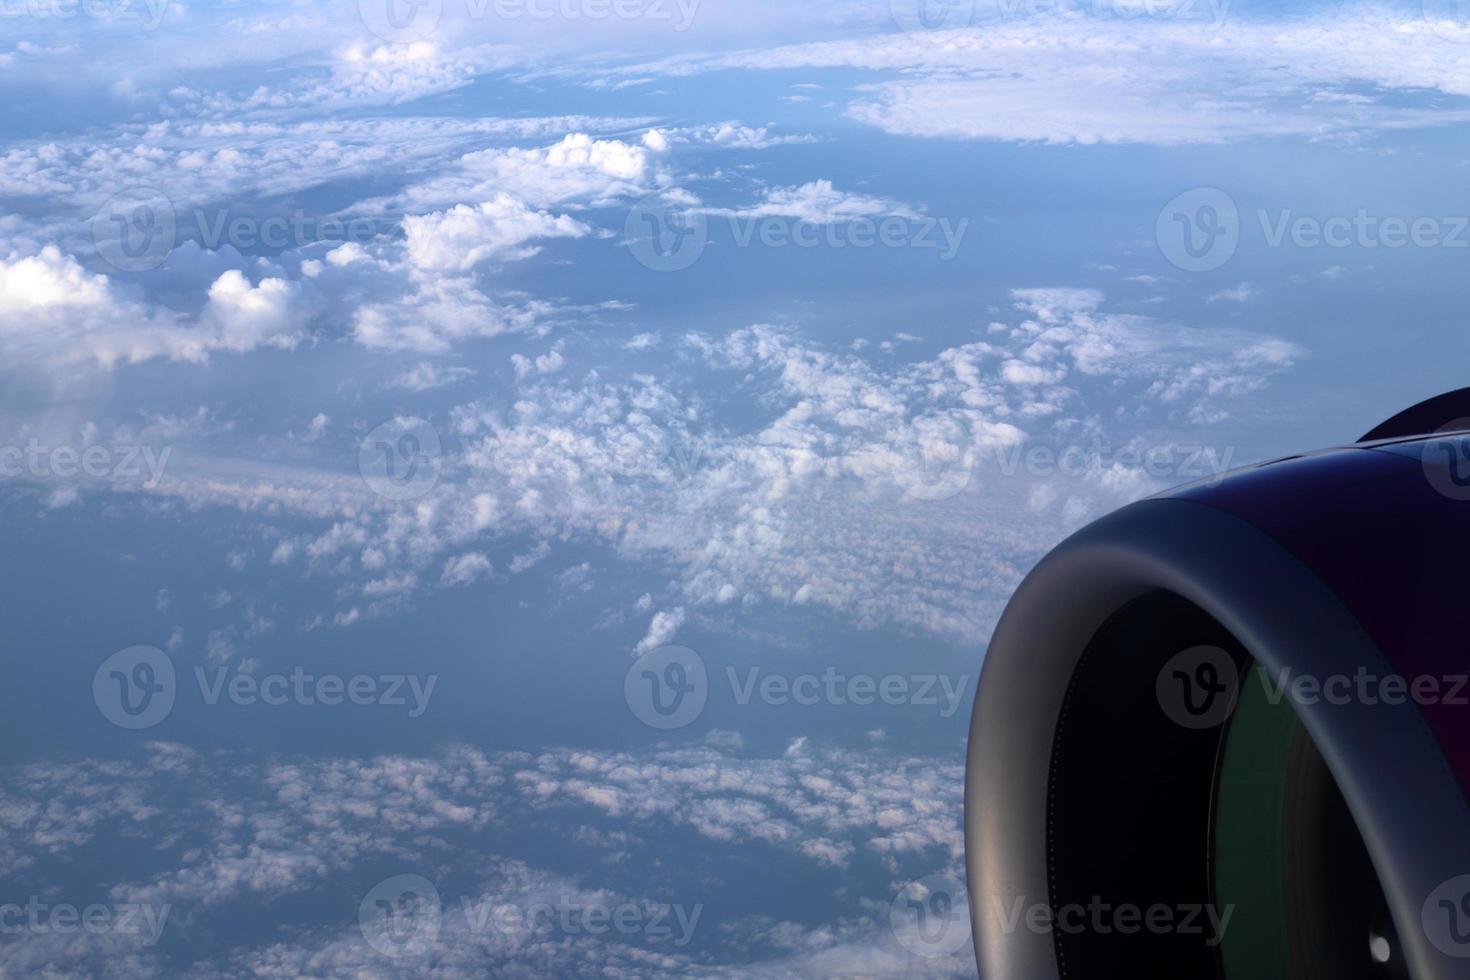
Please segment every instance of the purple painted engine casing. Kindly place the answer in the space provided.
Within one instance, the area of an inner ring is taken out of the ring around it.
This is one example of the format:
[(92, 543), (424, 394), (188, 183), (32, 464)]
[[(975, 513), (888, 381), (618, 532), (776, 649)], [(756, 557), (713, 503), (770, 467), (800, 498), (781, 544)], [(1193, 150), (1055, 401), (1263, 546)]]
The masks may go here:
[(1470, 786), (1470, 686), (1457, 692), (1458, 678), (1470, 675), (1470, 567), (1464, 546), (1470, 541), (1470, 482), (1462, 489), (1456, 484), (1456, 459), (1465, 460), (1456, 437), (1436, 436), (1356, 445), (1273, 462), (1234, 472), (1213, 485), (1192, 485), (1165, 495), (1204, 503), (1244, 520), (1276, 540), (1335, 592), (1406, 680), (1427, 679), (1437, 684), (1438, 694), (1418, 705), (1464, 789)]
[[(1086, 975), (1062, 966), (1052, 936), (1002, 928), (984, 911), (1029, 896), (1052, 894), (1053, 799), (1059, 777), (1054, 749), (1071, 699), (1098, 696), (1073, 684), (1092, 642), (1119, 611), (1143, 596), (1167, 592), (1201, 610), (1227, 631), (1268, 675), (1332, 681), (1366, 674), (1385, 699), (1394, 680), (1409, 695), (1392, 702), (1350, 696), (1345, 703), (1310, 702), (1289, 691), (1293, 706), (1338, 784), (1372, 860), (1415, 980), (1470, 980), (1470, 943), (1451, 951), (1434, 942), (1420, 920), (1442, 906), (1444, 886), (1470, 880), (1470, 682), (1470, 575), (1470, 388), (1417, 404), (1375, 428), (1355, 444), (1254, 465), (1132, 504), (1077, 532), (1043, 559), (1017, 589), (995, 629), (981, 675), (971, 725), (966, 784), (966, 861), (974, 943), (982, 977), (1042, 980)], [(1432, 697), (1416, 697), (1421, 683), (1432, 684)]]

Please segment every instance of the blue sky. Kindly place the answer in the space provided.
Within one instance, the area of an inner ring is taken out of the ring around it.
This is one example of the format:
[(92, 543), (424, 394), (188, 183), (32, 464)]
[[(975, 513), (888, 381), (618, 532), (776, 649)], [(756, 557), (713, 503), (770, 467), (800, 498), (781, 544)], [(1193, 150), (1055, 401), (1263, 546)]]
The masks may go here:
[[(815, 3), (642, 0), (67, 4), (8, 0), (0, 10), (0, 486), (8, 734), (0, 743), (0, 974), (125, 976), (974, 976), (967, 922), (949, 906), (962, 863), (960, 799), (968, 707), (990, 629), (1019, 578), (1063, 535), (1131, 499), (1261, 458), (1353, 438), (1412, 401), (1463, 384), (1470, 31), (1453, 5), (1075, 2)], [(98, 909), (96, 928), (67, 928), (63, 908)]]

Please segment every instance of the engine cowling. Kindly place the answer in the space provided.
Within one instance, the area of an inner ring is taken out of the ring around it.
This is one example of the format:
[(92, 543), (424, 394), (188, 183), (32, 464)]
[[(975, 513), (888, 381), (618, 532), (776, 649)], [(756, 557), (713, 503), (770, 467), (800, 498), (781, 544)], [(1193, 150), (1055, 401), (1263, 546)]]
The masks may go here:
[(981, 976), (989, 980), (1142, 977), (1444, 980), (1470, 976), (1470, 566), (1470, 388), (1416, 405), (1349, 446), (1264, 463), (1130, 505), (1071, 535), (1028, 574), (997, 624), (981, 675), (969, 742), (965, 818), (970, 909)]

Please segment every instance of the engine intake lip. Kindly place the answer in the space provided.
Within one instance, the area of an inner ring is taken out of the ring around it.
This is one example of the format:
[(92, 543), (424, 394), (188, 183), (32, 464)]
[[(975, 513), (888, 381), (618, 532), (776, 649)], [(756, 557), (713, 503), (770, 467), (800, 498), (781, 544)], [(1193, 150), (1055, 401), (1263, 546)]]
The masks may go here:
[[(1206, 503), (1186, 498), (1156, 498), (1131, 505), (1079, 531), (1047, 556), (1023, 582), (996, 627), (981, 674), (970, 731), (965, 798), (966, 861), (977, 959), (982, 977), (1035, 979), (1060, 977), (1052, 935), (1042, 931), (1004, 930), (990, 910), (1048, 895), (1048, 822), (1050, 764), (1056, 727), (1078, 660), (1111, 615), (1135, 599), (1161, 590), (1184, 598), (1224, 626), (1264, 669), (1323, 677), (1362, 669), (1382, 677), (1395, 668), (1336, 594), (1308, 567), (1258, 527)], [(1423, 904), (1443, 881), (1470, 872), (1470, 807), (1439, 743), (1415, 704), (1292, 703), (1345, 797), (1377, 872), (1414, 976), (1422, 980), (1470, 977), (1470, 960), (1452, 958), (1432, 945), (1420, 923)]]

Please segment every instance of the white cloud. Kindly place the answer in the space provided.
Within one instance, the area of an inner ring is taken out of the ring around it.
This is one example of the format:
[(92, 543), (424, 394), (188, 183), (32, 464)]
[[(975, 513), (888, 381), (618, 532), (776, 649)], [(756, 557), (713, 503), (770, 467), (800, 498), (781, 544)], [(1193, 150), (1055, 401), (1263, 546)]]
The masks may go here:
[(406, 371), (392, 378), (388, 383), (389, 387), (416, 392), (429, 390), (461, 382), (474, 375), (474, 371), (468, 368), (455, 366), (441, 366), (431, 362), (423, 361)]
[(537, 543), (530, 551), (513, 556), (509, 563), (509, 570), (514, 574), (524, 573), (545, 559), (551, 552), (550, 546), (547, 542), (543, 541)]
[(103, 369), (158, 358), (198, 362), (214, 351), (246, 352), (264, 346), (291, 347), (303, 337), (294, 286), (280, 279), (266, 278), (253, 286), (239, 271), (226, 271), (210, 287), (202, 311), (195, 322), (165, 308), (150, 306), (119, 291), (105, 275), (88, 273), (74, 258), (49, 245), (36, 254), (0, 259), (0, 348), (9, 366), (32, 363), (61, 368), (99, 367)]
[(646, 147), (611, 139), (598, 139), (586, 133), (574, 132), (549, 147), (486, 149), (465, 154), (434, 178), (412, 185), (391, 199), (393, 203), (413, 212), (471, 201), (492, 199), (501, 194), (510, 194), (536, 208), (574, 201), (605, 203), (642, 192), (644, 183), (650, 176), (650, 152)]
[[(645, 136), (644, 144), (661, 152), (674, 143), (712, 146), (724, 149), (759, 150), (781, 145), (816, 142), (818, 138), (806, 134), (784, 133), (772, 133), (768, 126), (750, 126), (734, 121), (663, 130), (654, 130)], [(648, 142), (651, 136), (659, 145)]]
[(349, 266), (356, 262), (365, 261), (372, 261), (371, 257), (360, 243), (353, 241), (348, 241), (331, 249), (324, 257), (326, 262), (331, 266), (340, 267)]
[(330, 423), (330, 417), (323, 413), (318, 413), (310, 422), (307, 432), (304, 437), (305, 441), (312, 442), (319, 440), (324, 436)]
[(800, 186), (769, 189), (761, 201), (755, 205), (729, 213), (742, 217), (783, 217), (814, 224), (830, 224), (866, 217), (884, 216), (915, 217), (915, 211), (895, 201), (861, 194), (836, 190), (830, 180), (821, 179), (809, 182)]
[(519, 59), (505, 46), (469, 45), (447, 48), (427, 39), (401, 44), (368, 44), (360, 42), (337, 46), (326, 44), (319, 55), (327, 68), (284, 74), (275, 85), (258, 84), (241, 91), (204, 90), (189, 86), (177, 86), (167, 94), (170, 106), (198, 116), (233, 119), (288, 110), (324, 110), (397, 105), (466, 86), (479, 75), (513, 66)]
[(495, 337), (508, 332), (534, 329), (547, 307), (535, 302), (519, 306), (500, 304), (481, 293), (473, 281), (466, 278), (421, 278), (413, 287), (413, 291), (391, 301), (367, 304), (356, 309), (353, 315), (354, 337), (366, 347), (433, 353), (446, 352), (454, 343), (470, 339)]
[[(555, 138), (570, 131), (594, 133), (638, 124), (637, 118), (581, 116), (335, 118), (318, 114), (307, 120), (160, 121), (147, 124), (123, 124), (112, 129), (69, 138), (14, 141), (0, 149), (0, 193), (60, 201), (63, 214), (80, 207), (83, 222), (114, 195), (140, 185), (167, 194), (186, 228), (193, 222), (192, 206), (259, 196), (283, 195), (346, 178), (370, 176), (376, 179), (441, 170), (486, 141)], [(443, 205), (490, 199), (500, 187), (479, 195), (452, 198)]]
[(640, 654), (669, 644), (683, 625), (686, 618), (686, 610), (682, 606), (669, 610), (656, 612), (651, 619), (646, 634), (636, 647), (636, 652)]
[[(157, 490), (194, 500), (276, 505), (318, 515), (357, 514), (298, 549), (312, 559), (308, 573), (377, 580), (392, 570), (414, 572), (422, 583), (441, 581), (447, 556), (474, 549), (519, 575), (551, 553), (553, 541), (597, 542), (627, 559), (671, 567), (677, 592), (660, 603), (691, 617), (735, 603), (800, 604), (812, 614), (833, 610), (860, 627), (892, 623), (969, 641), (982, 640), (1025, 569), (1069, 530), (1104, 511), (1194, 476), (1163, 477), (1104, 458), (1073, 475), (1033, 474), (1015, 460), (1026, 444), (1125, 443), (1139, 450), (1202, 439), (1196, 426), (1228, 416), (1241, 396), (1258, 390), (1304, 355), (1298, 346), (1277, 338), (1219, 328), (1207, 330), (1109, 310), (1101, 291), (1038, 287), (1014, 291), (1015, 316), (975, 340), (914, 361), (829, 347), (767, 325), (682, 339), (683, 352), (704, 362), (704, 371), (665, 380), (645, 373), (623, 378), (575, 368), (577, 352), (568, 347), (549, 376), (528, 356), (512, 391), (487, 393), (450, 414), (444, 479), (409, 512), (368, 496), (360, 481), (318, 479), (253, 465), (235, 474), (173, 465)], [(735, 427), (710, 415), (704, 394), (722, 379), (737, 379), (753, 410), (728, 407), (748, 423)], [(678, 613), (661, 611), (640, 639), (644, 649), (673, 637)], [(445, 346), (447, 335), (408, 332), (381, 337), (403, 345)], [(1099, 417), (1132, 420), (1120, 438)]]
[[(455, 865), (454, 882), (440, 877), (444, 916), (429, 961), (443, 980), (479, 975), (652, 977), (807, 978), (836, 975), (963, 976), (974, 969), (969, 949), (919, 964), (888, 929), (888, 905), (901, 882), (932, 872), (960, 873), (963, 771), (956, 760), (809, 744), (798, 757), (747, 755), (731, 732), (701, 742), (635, 750), (555, 749), (533, 755), (458, 747), (425, 756), (383, 755), (371, 758), (268, 757), (251, 753), (205, 754), (174, 743), (149, 742), (146, 751), (123, 758), (66, 760), (0, 770), (0, 871), (43, 877), (114, 835), (153, 842), (136, 861), (98, 867), (94, 874), (112, 901), (172, 907), (169, 937), (203, 910), (222, 916), (282, 899), (365, 889), (357, 870), (390, 864), (437, 876), (433, 869)], [(658, 887), (648, 897), (627, 896), (603, 870), (658, 843), (671, 827), (686, 830), (712, 850), (734, 843), (768, 846), (809, 872), (854, 887), (848, 871), (860, 854), (880, 862), (895, 881), (875, 880), (872, 894), (844, 897), (854, 911), (833, 922), (799, 925), (763, 917), (722, 919), (719, 928), (731, 943), (650, 947), (616, 934), (528, 930), (525, 912), (560, 900), (578, 907), (707, 902), (704, 897)], [(315, 927), (204, 951), (196, 961), (163, 963), (161, 953), (177, 944), (148, 945), (141, 937), (79, 930), (67, 944), (42, 931), (27, 930), (0, 949), (0, 970), (136, 977), (186, 973), (201, 977), (310, 974), (379, 976), (384, 960), (361, 936), (355, 901), (340, 904)], [(586, 867), (575, 876), (542, 871), (477, 843), (500, 821), (584, 828), (568, 846), (591, 849)]]
[(565, 364), (565, 358), (559, 348), (532, 358), (519, 354), (512, 355), (511, 359), (517, 378), (522, 379), (532, 374), (552, 374), (561, 369)]
[(902, 33), (791, 45), (709, 56), (683, 56), (621, 69), (629, 75), (681, 75), (723, 69), (768, 70), (844, 67), (905, 76), (873, 81), (847, 111), (853, 118), (895, 133), (933, 137), (1081, 143), (1200, 143), (1277, 136), (1348, 136), (1362, 131), (1442, 124), (1470, 119), (1465, 107), (1395, 107), (1350, 88), (1367, 85), (1407, 91), (1433, 89), (1449, 95), (1470, 95), (1470, 71), (1463, 57), (1464, 45), (1444, 37), (1444, 27), (1423, 16), (1386, 7), (1353, 6), (1284, 19), (1253, 19), (1233, 14), (1220, 25), (1185, 17), (1094, 17), (1078, 14), (1004, 18), (944, 32)]
[(334, 64), (332, 85), (308, 91), (301, 99), (311, 102), (393, 104), (411, 101), (425, 95), (457, 88), (469, 83), (478, 74), (510, 63), (510, 59), (487, 48), (466, 48), (448, 52), (427, 40), (406, 44), (384, 44), (369, 48), (354, 46), (346, 49)]
[(1261, 295), (1260, 287), (1248, 282), (1242, 282), (1235, 286), (1220, 290), (1206, 297), (1206, 301), (1211, 303), (1222, 302), (1230, 302), (1243, 303), (1254, 299)]
[(472, 207), (461, 204), (447, 210), (418, 216), (408, 214), (403, 220), (409, 258), (421, 270), (467, 271), (483, 262), (521, 260), (536, 254), (540, 247), (527, 243), (557, 237), (583, 237), (592, 231), (588, 226), (566, 215), (556, 216), (530, 208), (521, 201), (506, 194)]
[(482, 553), (473, 552), (453, 557), (446, 563), (441, 581), (445, 586), (463, 586), (472, 584), (490, 574), (492, 567), (490, 560)]
[(267, 277), (253, 287), (241, 272), (230, 270), (221, 275), (210, 288), (202, 319), (217, 334), (213, 346), (232, 351), (242, 352), (265, 346), (290, 348), (300, 341), (302, 335), (298, 325), (298, 316), (292, 305), (297, 287), (281, 279)]

